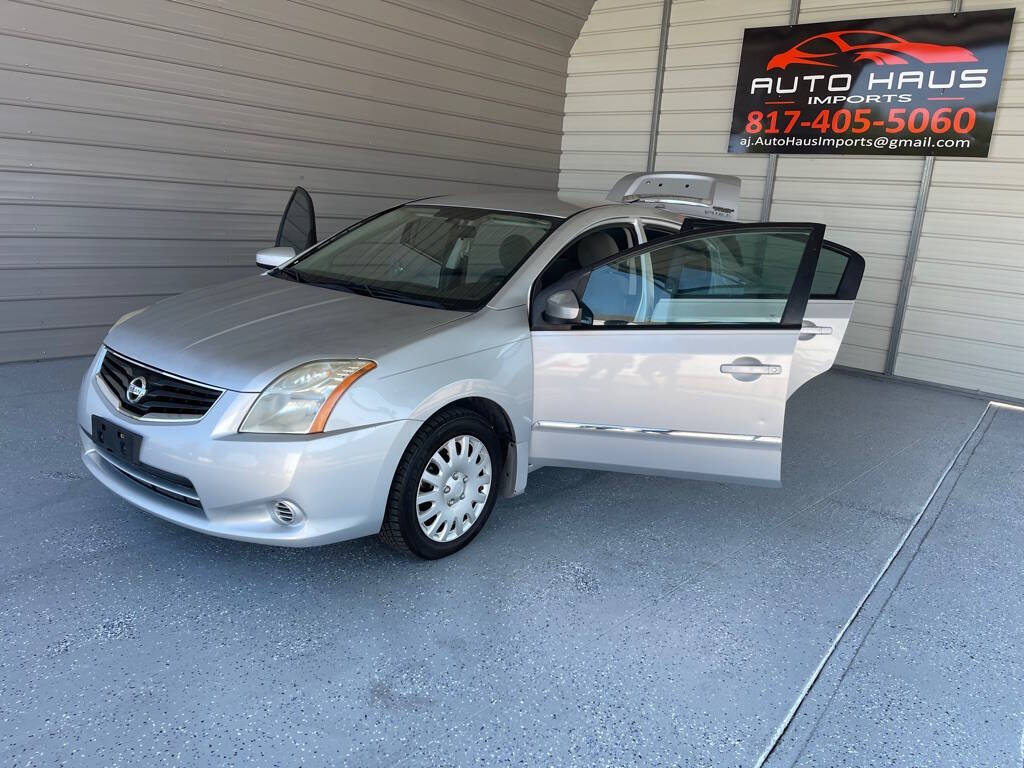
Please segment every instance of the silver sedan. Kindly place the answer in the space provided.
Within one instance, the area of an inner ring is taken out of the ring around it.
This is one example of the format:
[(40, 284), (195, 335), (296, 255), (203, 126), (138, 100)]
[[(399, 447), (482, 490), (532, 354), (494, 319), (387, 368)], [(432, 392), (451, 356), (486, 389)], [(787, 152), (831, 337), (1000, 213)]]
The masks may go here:
[(258, 254), (262, 274), (177, 296), (124, 316), (110, 331), (83, 379), (78, 410), (83, 460), (94, 476), (120, 496), (160, 518), (212, 535), (269, 544), (305, 547), (374, 534), (393, 546), (431, 559), (454, 553), (481, 531), (498, 497), (523, 493), (531, 470), (552, 465), (778, 485), (786, 400), (802, 384), (831, 367), (850, 318), (865, 263), (854, 251), (823, 239), (823, 225), (800, 223), (737, 224), (739, 180), (705, 173), (630, 174), (600, 202), (567, 201), (552, 194), (486, 194), (426, 199), (387, 210), (317, 243), (312, 200), (297, 188), (281, 223), (277, 245)]

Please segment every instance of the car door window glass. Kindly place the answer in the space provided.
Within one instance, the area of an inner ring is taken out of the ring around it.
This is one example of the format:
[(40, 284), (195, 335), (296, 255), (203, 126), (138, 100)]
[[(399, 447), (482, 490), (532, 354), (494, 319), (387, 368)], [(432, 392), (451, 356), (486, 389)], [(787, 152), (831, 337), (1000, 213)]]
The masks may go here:
[(682, 242), (653, 247), (605, 264), (591, 273), (582, 294), (583, 322), (595, 325), (660, 325), (780, 323), (796, 277), (809, 236), (806, 230), (774, 229), (769, 231), (754, 230), (695, 237)]
[(641, 260), (637, 258), (627, 258), (602, 267), (592, 272), (588, 279), (585, 299), (583, 303), (584, 318), (599, 318), (596, 323), (607, 325), (626, 325), (634, 323), (642, 316), (640, 311), (643, 299), (643, 277), (641, 269)]
[(833, 298), (837, 295), (841, 281), (849, 262), (849, 257), (830, 247), (826, 242), (822, 247), (811, 287), (811, 298)]

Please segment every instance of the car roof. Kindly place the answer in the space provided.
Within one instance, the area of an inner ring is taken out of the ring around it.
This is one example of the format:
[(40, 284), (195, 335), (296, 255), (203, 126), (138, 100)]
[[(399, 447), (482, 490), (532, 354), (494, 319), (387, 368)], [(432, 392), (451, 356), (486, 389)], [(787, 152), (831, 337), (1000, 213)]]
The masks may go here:
[(613, 204), (597, 195), (592, 198), (559, 194), (552, 191), (532, 191), (500, 192), (481, 191), (435, 197), (414, 201), (414, 204), (429, 204), (450, 207), (463, 207), (532, 214), (562, 218), (566, 218), (583, 210), (599, 206)]

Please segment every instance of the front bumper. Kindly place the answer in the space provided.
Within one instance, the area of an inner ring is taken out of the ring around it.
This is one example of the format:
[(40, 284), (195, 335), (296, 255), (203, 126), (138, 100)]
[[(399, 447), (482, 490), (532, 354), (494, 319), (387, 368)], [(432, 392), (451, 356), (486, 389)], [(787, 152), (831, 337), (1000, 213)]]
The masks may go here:
[[(93, 475), (109, 489), (136, 506), (162, 519), (208, 534), (250, 542), (289, 546), (313, 546), (373, 534), (379, 531), (391, 482), (401, 455), (420, 423), (412, 421), (397, 421), (314, 436), (239, 434), (237, 428), (257, 394), (226, 391), (201, 420), (187, 423), (158, 423), (134, 419), (115, 408), (95, 376), (103, 353), (99, 353), (84, 378), (77, 407), (83, 462)], [(139, 461), (153, 469), (189, 480), (192, 488), (185, 488), (112, 459), (91, 440), (91, 421), (94, 414), (142, 436)], [(277, 500), (288, 501), (302, 509), (302, 521), (292, 525), (278, 524), (270, 514)]]

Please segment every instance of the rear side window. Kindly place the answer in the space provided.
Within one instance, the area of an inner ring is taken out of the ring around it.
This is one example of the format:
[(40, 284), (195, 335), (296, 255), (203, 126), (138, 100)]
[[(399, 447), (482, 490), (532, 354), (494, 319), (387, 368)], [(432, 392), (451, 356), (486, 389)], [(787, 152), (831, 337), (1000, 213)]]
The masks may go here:
[(864, 261), (858, 254), (840, 245), (825, 240), (822, 246), (811, 289), (811, 299), (855, 299), (858, 290), (864, 267)]
[(848, 263), (848, 258), (841, 254), (822, 246), (817, 267), (813, 280), (811, 291), (812, 295), (834, 296), (837, 290), (843, 274)]

